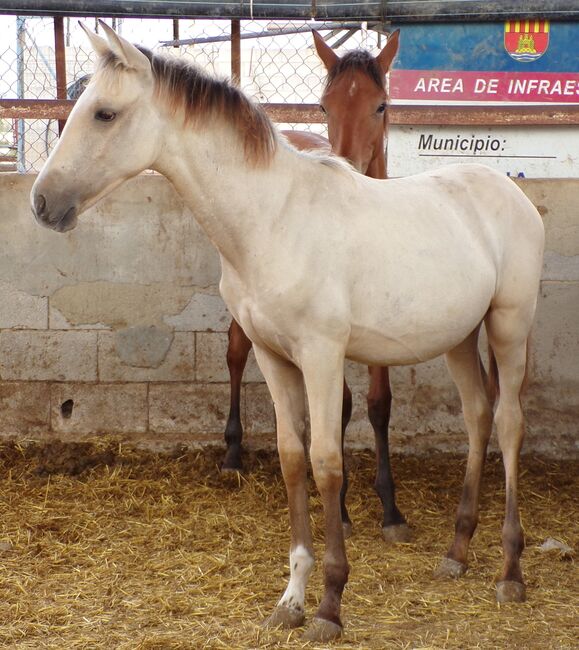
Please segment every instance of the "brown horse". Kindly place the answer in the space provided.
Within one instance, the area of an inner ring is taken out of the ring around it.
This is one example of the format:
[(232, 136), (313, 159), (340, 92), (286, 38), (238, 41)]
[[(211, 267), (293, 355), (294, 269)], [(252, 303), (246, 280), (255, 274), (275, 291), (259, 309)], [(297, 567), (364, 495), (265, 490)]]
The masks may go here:
[[(347, 159), (359, 171), (367, 176), (379, 179), (387, 178), (384, 150), (388, 123), (386, 77), (399, 46), (399, 30), (390, 35), (384, 49), (375, 57), (363, 50), (354, 50), (340, 58), (317, 32), (313, 31), (315, 47), (328, 73), (320, 107), (327, 117), (329, 141), (315, 134), (296, 131), (283, 132), (289, 141), (298, 149), (330, 149), (330, 144), (334, 153)], [(384, 540), (392, 542), (408, 541), (411, 532), (395, 502), (395, 488), (389, 460), (388, 430), (392, 397), (388, 369), (384, 367), (369, 367), (370, 385), (367, 398), (369, 418), (375, 432), (377, 469), (375, 488), (384, 508), (383, 527)], [(240, 396), (242, 377), (252, 344), (236, 321), (231, 320), (227, 360), (230, 376), (231, 395), (230, 410), (225, 432), (226, 452), (222, 467), (225, 471), (242, 469), (241, 448), (243, 431), (240, 416)], [(352, 393), (344, 381), (342, 416), (342, 440), (352, 412)], [(341, 495), (342, 520), (347, 534), (351, 528), (351, 522), (345, 504), (347, 477), (344, 467), (344, 479)]]

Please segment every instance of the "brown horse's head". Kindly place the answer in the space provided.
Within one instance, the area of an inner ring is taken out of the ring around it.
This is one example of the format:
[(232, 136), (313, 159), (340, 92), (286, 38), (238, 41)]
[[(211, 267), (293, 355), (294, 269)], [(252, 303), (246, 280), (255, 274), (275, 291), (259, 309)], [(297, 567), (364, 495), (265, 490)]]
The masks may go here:
[(348, 53), (340, 58), (316, 31), (313, 31), (315, 47), (328, 72), (326, 84), (320, 105), (327, 116), (329, 140), (335, 153), (348, 159), (358, 171), (374, 177), (384, 177), (384, 135), (387, 124), (387, 93), (385, 77), (398, 50), (399, 31), (395, 30), (389, 37), (385, 48), (375, 57), (365, 50), (356, 50)]

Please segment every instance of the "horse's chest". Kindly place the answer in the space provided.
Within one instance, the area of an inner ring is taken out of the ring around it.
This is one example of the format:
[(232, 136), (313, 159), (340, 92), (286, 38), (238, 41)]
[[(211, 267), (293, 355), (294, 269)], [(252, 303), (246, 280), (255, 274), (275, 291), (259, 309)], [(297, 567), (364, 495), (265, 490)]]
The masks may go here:
[[(292, 345), (291, 326), (288, 330), (288, 319), (283, 317), (280, 310), (274, 308), (266, 309), (247, 292), (245, 286), (232, 278), (227, 278), (224, 274), (220, 286), (220, 290), (225, 303), (235, 319), (253, 343), (269, 349), (288, 359), (292, 358)], [(277, 319), (276, 314), (281, 314)]]

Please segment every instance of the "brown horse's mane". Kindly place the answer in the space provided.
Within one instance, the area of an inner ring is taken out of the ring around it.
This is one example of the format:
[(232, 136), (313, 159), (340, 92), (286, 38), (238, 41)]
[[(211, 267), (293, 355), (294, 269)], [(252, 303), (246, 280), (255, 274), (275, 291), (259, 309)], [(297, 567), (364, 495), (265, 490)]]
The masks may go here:
[[(244, 95), (241, 91), (226, 80), (215, 79), (193, 64), (182, 59), (157, 55), (145, 48), (137, 46), (139, 50), (150, 59), (155, 80), (157, 95), (165, 101), (173, 113), (183, 112), (186, 123), (195, 123), (201, 120), (224, 118), (231, 124), (240, 135), (243, 141), (245, 154), (248, 161), (254, 164), (267, 164), (271, 159), (277, 147), (277, 135), (274, 126), (263, 110)], [(121, 61), (111, 52), (101, 63), (101, 69), (117, 68)]]
[(347, 72), (360, 72), (365, 74), (371, 78), (379, 88), (385, 90), (385, 75), (378, 61), (367, 50), (360, 49), (347, 52), (332, 68), (327, 75), (325, 87), (327, 89), (337, 77)]

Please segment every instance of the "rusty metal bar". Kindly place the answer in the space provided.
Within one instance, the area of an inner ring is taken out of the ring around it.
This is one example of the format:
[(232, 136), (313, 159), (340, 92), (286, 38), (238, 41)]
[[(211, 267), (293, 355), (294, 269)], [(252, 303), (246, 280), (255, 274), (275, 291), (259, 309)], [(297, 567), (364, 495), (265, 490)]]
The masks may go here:
[[(390, 125), (457, 126), (555, 126), (579, 125), (579, 105), (566, 106), (498, 107), (471, 106), (443, 107), (407, 105), (394, 105), (389, 108), (389, 121)], [(30, 100), (0, 99), (0, 118), (9, 119), (54, 119), (63, 120), (67, 118), (75, 102), (68, 100)], [(283, 123), (325, 123), (325, 117), (316, 104), (264, 103), (263, 107), (274, 122)]]
[(67, 118), (75, 102), (67, 100), (18, 100), (0, 99), (0, 118), (9, 119), (52, 119), (63, 120)]
[(236, 85), (240, 85), (241, 75), (241, 37), (240, 20), (236, 19), (231, 21), (231, 80)]
[[(54, 18), (54, 33), (55, 53), (56, 75), (57, 97), (60, 100), (67, 100), (66, 67), (65, 41), (64, 30), (64, 18), (58, 16)], [(59, 119), (59, 134), (61, 134), (65, 124), (66, 119)]]
[(445, 107), (396, 105), (391, 107), (390, 123), (399, 125), (484, 126), (540, 126), (563, 125), (579, 125), (579, 106), (560, 106), (546, 107), (542, 106), (524, 107), (501, 107), (469, 106)]
[[(520, 126), (579, 125), (579, 106), (525, 107), (487, 107), (471, 106), (441, 107), (406, 105), (392, 105), (389, 109), (389, 125), (458, 126)], [(325, 123), (325, 117), (316, 104), (262, 104), (274, 122), (289, 123)]]

